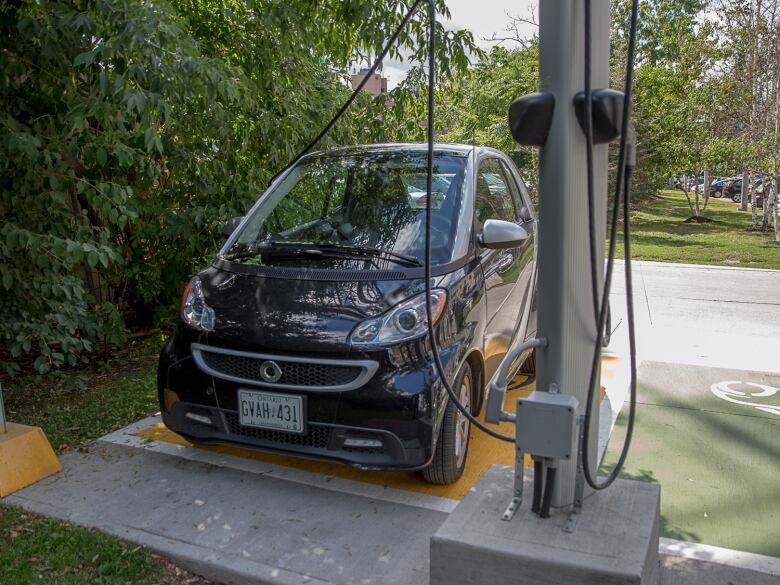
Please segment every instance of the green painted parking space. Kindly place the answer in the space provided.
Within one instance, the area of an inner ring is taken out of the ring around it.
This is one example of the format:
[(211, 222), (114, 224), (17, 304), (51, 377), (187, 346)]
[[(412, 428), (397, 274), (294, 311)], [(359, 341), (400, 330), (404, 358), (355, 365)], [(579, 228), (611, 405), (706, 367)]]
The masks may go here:
[[(660, 483), (662, 487), (661, 508), (663, 536), (767, 555), (780, 557), (780, 375), (683, 365), (647, 362), (640, 369), (639, 399), (634, 439), (623, 477)], [(605, 461), (605, 469), (613, 465), (625, 437), (626, 406), (618, 419)]]

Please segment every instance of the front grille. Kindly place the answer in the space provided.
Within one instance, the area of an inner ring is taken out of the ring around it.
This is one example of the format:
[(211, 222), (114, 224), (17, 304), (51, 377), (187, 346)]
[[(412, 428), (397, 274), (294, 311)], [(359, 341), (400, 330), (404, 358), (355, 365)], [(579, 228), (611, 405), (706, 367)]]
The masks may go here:
[[(363, 370), (361, 366), (340, 365), (286, 361), (281, 358), (276, 358), (272, 360), (279, 366), (282, 372), (281, 377), (273, 384), (280, 386), (320, 387), (325, 386), (344, 386), (353, 383), (360, 375)], [(201, 354), (206, 365), (212, 370), (231, 377), (255, 381), (264, 382), (260, 375), (261, 365), (266, 359), (245, 356), (212, 352), (204, 349)]]
[(321, 449), (327, 449), (332, 431), (331, 427), (314, 423), (308, 425), (305, 434), (296, 434), (243, 426), (239, 422), (238, 413), (229, 412), (225, 414), (229, 433), (253, 439), (288, 445), (311, 447)]

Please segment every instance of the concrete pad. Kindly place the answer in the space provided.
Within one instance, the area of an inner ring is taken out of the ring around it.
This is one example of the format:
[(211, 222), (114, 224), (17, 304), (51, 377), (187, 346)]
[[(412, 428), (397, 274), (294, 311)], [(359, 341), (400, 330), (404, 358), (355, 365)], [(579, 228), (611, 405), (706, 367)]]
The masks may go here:
[(339, 492), (111, 444), (98, 442), (86, 453), (70, 453), (63, 457), (64, 472), (7, 498), (6, 502), (19, 504), (32, 511), (89, 526), (141, 543), (183, 561), (185, 565), (221, 582), (289, 584), (319, 583), (424, 584), (428, 579), (428, 540), (447, 514)]
[[(96, 528), (143, 545), (178, 560), (182, 566), (217, 582), (247, 584), (309, 583), (421, 585), (428, 583), (429, 540), (459, 501), (227, 455), (160, 442), (147, 442), (129, 432), (147, 427), (157, 419), (151, 418), (93, 445), (87, 452), (71, 452), (62, 457), (64, 471), (1, 500), (45, 515)], [(780, 560), (690, 543), (662, 539), (662, 577), (671, 585), (729, 585), (722, 576), (735, 585), (780, 585)]]
[(633, 584), (655, 585), (658, 578), (658, 515), (660, 488), (642, 482), (618, 480), (610, 489), (589, 495), (572, 534), (562, 531), (568, 515), (566, 511), (557, 511), (550, 519), (541, 519), (530, 512), (530, 502), (526, 501), (512, 521), (501, 521), (501, 515), (512, 496), (512, 470), (493, 466), (483, 477), (475, 489), (448, 518), (431, 539), (431, 585), (454, 585), (472, 583), (501, 583), (521, 585)]

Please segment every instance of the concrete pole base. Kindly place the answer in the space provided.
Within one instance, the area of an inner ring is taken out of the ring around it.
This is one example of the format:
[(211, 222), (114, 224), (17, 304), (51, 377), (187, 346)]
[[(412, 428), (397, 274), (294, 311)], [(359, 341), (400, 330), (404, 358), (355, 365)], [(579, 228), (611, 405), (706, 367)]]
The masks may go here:
[(526, 499), (512, 521), (502, 521), (501, 516), (512, 496), (513, 470), (494, 465), (487, 471), (474, 490), (458, 506), (431, 539), (430, 585), (495, 585), (571, 585), (588, 584), (611, 585), (656, 585), (659, 577), (659, 520), (660, 486), (643, 482), (618, 480), (609, 489), (587, 496), (572, 534), (561, 530), (569, 517), (569, 508), (554, 512), (549, 520), (540, 519), (529, 510), (532, 488), (529, 481), (524, 491)]

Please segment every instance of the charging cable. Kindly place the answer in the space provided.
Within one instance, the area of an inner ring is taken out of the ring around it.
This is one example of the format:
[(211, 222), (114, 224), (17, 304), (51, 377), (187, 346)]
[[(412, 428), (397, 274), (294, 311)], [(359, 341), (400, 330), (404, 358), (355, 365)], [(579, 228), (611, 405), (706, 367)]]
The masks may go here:
[[(601, 301), (597, 326), (597, 336), (593, 354), (584, 419), (583, 440), (583, 471), (585, 479), (589, 486), (596, 490), (604, 489), (613, 483), (623, 469), (632, 439), (636, 412), (636, 362), (635, 329), (632, 292), (630, 237), (630, 178), (635, 162), (635, 145), (630, 124), (630, 112), (638, 14), (638, 0), (632, 0), (628, 40), (628, 47), (617, 175), (610, 228), (610, 242), (603, 295)], [(626, 285), (630, 364), (630, 402), (625, 441), (617, 462), (607, 478), (601, 483), (591, 474), (589, 441), (594, 403), (596, 382), (601, 360), (601, 349), (614, 265), (618, 220), (622, 196), (623, 201), (625, 262), (624, 266)], [(590, 115), (586, 115), (586, 129), (587, 139), (592, 148), (592, 121)], [(590, 17), (586, 14), (585, 43), (589, 48), (591, 41)], [(596, 265), (591, 263), (591, 278), (596, 281)], [(594, 234), (591, 230), (591, 249), (595, 250)], [(585, 0), (587, 13), (590, 11), (590, 0)], [(586, 97), (586, 113), (591, 100)], [(591, 156), (589, 167), (593, 164)], [(587, 188), (593, 189), (590, 183)], [(589, 203), (593, 205), (591, 196)]]

